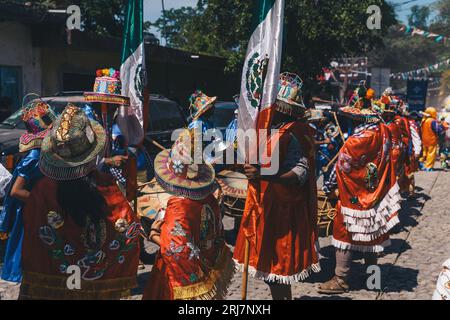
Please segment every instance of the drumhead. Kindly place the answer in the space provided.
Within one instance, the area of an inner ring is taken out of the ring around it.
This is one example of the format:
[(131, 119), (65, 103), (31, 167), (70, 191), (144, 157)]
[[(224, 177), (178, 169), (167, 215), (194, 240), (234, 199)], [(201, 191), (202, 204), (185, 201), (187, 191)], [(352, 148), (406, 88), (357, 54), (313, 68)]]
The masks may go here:
[(160, 211), (166, 209), (168, 201), (172, 195), (166, 192), (154, 179), (151, 184), (146, 185), (141, 191), (141, 195), (138, 199), (138, 215), (141, 217), (145, 217), (153, 220)]
[(217, 179), (222, 189), (224, 195), (241, 199), (245, 199), (247, 197), (248, 181), (245, 175), (241, 173), (226, 170), (219, 173)]

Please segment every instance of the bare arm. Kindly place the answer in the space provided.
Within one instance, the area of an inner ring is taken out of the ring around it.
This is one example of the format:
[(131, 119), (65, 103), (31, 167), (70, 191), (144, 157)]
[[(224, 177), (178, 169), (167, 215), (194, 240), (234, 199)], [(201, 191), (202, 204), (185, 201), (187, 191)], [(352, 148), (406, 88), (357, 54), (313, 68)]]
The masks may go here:
[(11, 189), (10, 196), (24, 202), (30, 197), (30, 192), (27, 190), (25, 188), (27, 182), (24, 178), (19, 176), (16, 180)]

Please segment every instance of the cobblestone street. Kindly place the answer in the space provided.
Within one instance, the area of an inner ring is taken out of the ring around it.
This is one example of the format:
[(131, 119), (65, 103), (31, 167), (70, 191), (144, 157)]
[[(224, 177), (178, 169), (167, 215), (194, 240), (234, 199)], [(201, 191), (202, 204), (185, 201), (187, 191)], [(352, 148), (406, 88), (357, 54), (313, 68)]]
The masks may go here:
[[(324, 299), (347, 300), (351, 299), (370, 300), (380, 299), (387, 300), (422, 299), (427, 300), (431, 299), (442, 263), (450, 257), (450, 218), (446, 215), (450, 214), (450, 198), (448, 194), (448, 187), (450, 183), (450, 172), (437, 171), (432, 173), (421, 172), (416, 174), (417, 196), (415, 200), (403, 202), (400, 214), (401, 225), (396, 228), (392, 237), (392, 245), (387, 251), (385, 256), (379, 259), (381, 270), (382, 292), (366, 290), (366, 277), (361, 260), (354, 261), (352, 268), (357, 276), (351, 278), (350, 283), (353, 289), (350, 293), (339, 296), (324, 296), (317, 293), (318, 284), (328, 280), (332, 275), (335, 263), (334, 258), (334, 250), (330, 243), (331, 238), (324, 238), (320, 240), (322, 260), (321, 259), (322, 272), (311, 276), (306, 283), (293, 285), (293, 299)], [(248, 298), (252, 300), (260, 299), (266, 300), (271, 298), (268, 287), (263, 281), (249, 279)], [(0, 299), (17, 299), (18, 293), (18, 286), (0, 280)], [(152, 266), (148, 265), (144, 270), (139, 271), (139, 287), (134, 290), (132, 299), (141, 299), (143, 288)], [(241, 299), (241, 274), (235, 274), (227, 299)], [(232, 244), (235, 238), (234, 219), (225, 218), (225, 224), (227, 231), (227, 240)], [(147, 252), (152, 253), (157, 249), (148, 243)]]

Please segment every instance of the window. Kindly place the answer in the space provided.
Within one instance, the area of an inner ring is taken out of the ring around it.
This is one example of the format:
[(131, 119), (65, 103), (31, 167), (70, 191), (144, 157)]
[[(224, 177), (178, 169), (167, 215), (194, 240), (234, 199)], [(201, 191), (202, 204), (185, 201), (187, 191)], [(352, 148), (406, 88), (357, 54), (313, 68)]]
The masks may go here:
[(157, 100), (151, 100), (150, 105), (150, 117), (149, 121), (151, 125), (151, 129), (154, 131), (172, 130), (185, 127), (185, 123), (176, 103), (172, 102)]
[(21, 105), (22, 91), (22, 72), (21, 67), (0, 66), (0, 113), (11, 113), (19, 109)]

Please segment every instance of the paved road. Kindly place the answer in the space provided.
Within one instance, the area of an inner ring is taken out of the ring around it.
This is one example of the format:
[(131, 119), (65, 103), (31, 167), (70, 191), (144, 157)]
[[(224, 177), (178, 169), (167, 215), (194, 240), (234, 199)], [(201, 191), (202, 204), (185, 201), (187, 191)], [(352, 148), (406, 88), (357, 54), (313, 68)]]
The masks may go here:
[[(366, 289), (364, 272), (361, 260), (354, 261), (352, 268), (360, 275), (351, 278), (350, 283), (354, 290), (341, 296), (323, 296), (317, 293), (318, 284), (327, 280), (331, 277), (335, 263), (334, 256), (334, 250), (330, 244), (330, 238), (324, 238), (320, 240), (322, 260), (322, 272), (311, 276), (306, 283), (297, 284), (293, 286), (293, 293), (294, 299), (329, 299), (342, 300), (357, 299), (361, 300), (388, 299), (430, 299), (434, 290), (437, 277), (441, 268), (441, 264), (450, 257), (450, 196), (448, 190), (450, 183), (450, 172), (442, 172), (424, 173), (417, 173), (418, 196), (416, 200), (403, 202), (400, 215), (401, 225), (396, 229), (392, 239), (393, 244), (384, 257), (379, 260), (381, 269), (381, 291), (371, 291)], [(261, 299), (270, 299), (270, 294), (267, 286), (261, 281), (250, 279), (249, 283), (248, 298), (252, 300)], [(16, 299), (18, 294), (18, 286), (0, 280), (0, 299)], [(139, 271), (139, 287), (134, 290), (132, 299), (140, 299), (151, 267), (149, 264), (144, 270)], [(241, 275), (236, 273), (229, 291), (228, 299), (240, 299), (241, 293)], [(227, 239), (232, 244), (235, 236), (233, 219), (226, 218), (224, 222), (227, 230)], [(147, 243), (147, 252), (153, 253), (157, 248)]]

